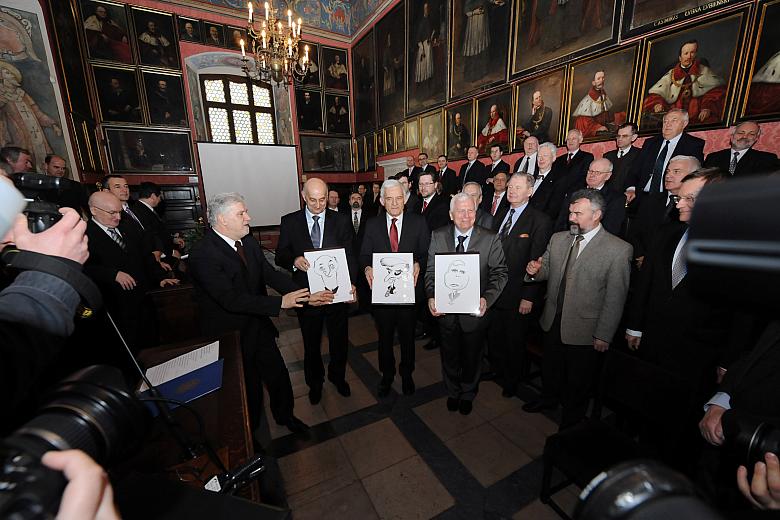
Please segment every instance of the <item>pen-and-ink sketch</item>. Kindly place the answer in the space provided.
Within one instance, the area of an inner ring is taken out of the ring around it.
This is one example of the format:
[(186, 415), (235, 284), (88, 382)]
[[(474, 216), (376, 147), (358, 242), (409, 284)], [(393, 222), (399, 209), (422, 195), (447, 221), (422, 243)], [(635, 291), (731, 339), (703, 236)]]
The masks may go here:
[(353, 299), (351, 292), (351, 281), (345, 251), (342, 247), (334, 249), (322, 249), (304, 252), (304, 256), (310, 265), (307, 273), (310, 291), (312, 293), (328, 290), (334, 292), (334, 298), (332, 303), (347, 302)]
[(414, 283), (414, 262), (412, 253), (394, 253), (390, 256), (385, 253), (374, 253), (372, 264), (373, 271), (372, 304), (415, 304)]
[(478, 314), (481, 293), (480, 282), (479, 254), (473, 253), (447, 253), (435, 255), (435, 304), (437, 311), (446, 314)]

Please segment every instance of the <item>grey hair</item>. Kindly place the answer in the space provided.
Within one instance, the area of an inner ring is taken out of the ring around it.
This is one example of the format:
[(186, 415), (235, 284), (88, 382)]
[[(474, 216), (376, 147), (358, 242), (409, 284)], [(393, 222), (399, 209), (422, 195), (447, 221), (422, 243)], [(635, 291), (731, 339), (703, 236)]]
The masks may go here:
[(572, 194), (570, 198), (570, 203), (573, 203), (578, 200), (582, 199), (586, 199), (590, 202), (590, 206), (593, 211), (601, 210), (603, 214), (603, 211), (606, 204), (604, 197), (598, 190), (592, 189), (580, 189)]
[(593, 160), (591, 164), (592, 167), (592, 164), (598, 161), (604, 161), (608, 166), (608, 171), (611, 172), (613, 171), (614, 167), (613, 163), (608, 159), (604, 157), (601, 158)]
[(685, 122), (689, 122), (689, 116), (688, 111), (680, 108), (673, 108), (668, 111), (666, 115), (677, 113), (681, 114)]
[(684, 160), (688, 161), (691, 167), (689, 173), (693, 172), (701, 168), (701, 163), (699, 159), (693, 156), (679, 155), (671, 158), (667, 164), (667, 166), (673, 162)]
[(400, 187), (406, 196), (406, 191), (402, 184), (398, 180), (392, 179), (388, 179), (383, 182), (380, 188), (380, 199), (384, 201), (386, 189), (396, 187)]
[(535, 179), (533, 175), (532, 174), (517, 172), (511, 176), (508, 182), (515, 178), (517, 178), (524, 179), (527, 183), (529, 187), (532, 187), (535, 183)]
[(569, 131), (567, 134), (576, 133), (579, 137), (580, 141), (584, 139), (584, 137), (582, 133), (579, 129), (575, 128), (574, 128), (570, 130)]
[(207, 207), (207, 212), (209, 224), (213, 227), (217, 225), (217, 217), (226, 213), (229, 207), (235, 204), (241, 203), (245, 203), (244, 197), (240, 194), (236, 192), (228, 192), (215, 195), (208, 200)]
[(538, 148), (537, 153), (543, 149), (549, 149), (552, 155), (552, 159), (555, 160), (558, 150), (557, 146), (551, 142), (546, 142), (539, 144)]
[[(454, 211), (454, 207), (456, 202), (462, 200), (467, 200), (473, 203), (476, 212), (477, 206), (477, 201), (469, 195), (464, 192), (460, 192), (452, 197), (450, 203), (450, 212)], [(474, 183), (478, 185), (478, 183)]]
[(734, 135), (735, 134), (738, 127), (744, 124), (748, 124), (748, 123), (756, 125), (758, 130), (757, 135), (760, 136), (761, 134), (761, 127), (759, 123), (755, 121), (751, 120), (745, 120), (738, 123), (731, 127), (730, 131), (730, 135)]

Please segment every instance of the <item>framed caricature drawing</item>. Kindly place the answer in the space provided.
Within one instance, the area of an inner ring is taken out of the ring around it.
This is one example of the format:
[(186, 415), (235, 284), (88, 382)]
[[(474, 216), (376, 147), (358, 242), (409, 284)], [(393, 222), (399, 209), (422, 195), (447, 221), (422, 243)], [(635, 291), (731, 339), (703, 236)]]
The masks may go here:
[(480, 284), (479, 253), (475, 252), (469, 253), (441, 253), (435, 255), (435, 305), (438, 312), (446, 314), (479, 314), (481, 289)]
[(346, 256), (344, 248), (327, 248), (304, 252), (304, 256), (310, 265), (307, 274), (311, 294), (328, 289), (334, 293), (333, 303), (347, 302), (352, 301), (351, 287), (352, 285)]
[(372, 267), (373, 271), (372, 298), (372, 304), (415, 304), (414, 267), (413, 253), (373, 253)]

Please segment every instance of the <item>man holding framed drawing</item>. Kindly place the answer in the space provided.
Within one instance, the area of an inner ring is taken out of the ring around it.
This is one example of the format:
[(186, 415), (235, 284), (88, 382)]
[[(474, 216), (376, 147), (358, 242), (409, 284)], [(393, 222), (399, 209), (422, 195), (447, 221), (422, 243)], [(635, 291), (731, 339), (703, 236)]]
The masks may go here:
[[(401, 359), (398, 369), (402, 378), (402, 391), (406, 396), (414, 393), (415, 387), (412, 375), (415, 359), (414, 331), (416, 316), (414, 295), (421, 267), (425, 265), (430, 238), (430, 234), (424, 216), (412, 212), (404, 213), (405, 191), (399, 180), (388, 179), (380, 187), (380, 202), (386, 211), (385, 215), (370, 219), (367, 223), (360, 254), (360, 262), (369, 285), (372, 289), (372, 307), (378, 335), (379, 368), (383, 375), (378, 387), (379, 398), (388, 396), (395, 374), (395, 361), (393, 349), (394, 335), (397, 328), (401, 350)], [(402, 282), (411, 277), (411, 284)]]
[[(432, 233), (425, 278), (425, 285), (429, 308), (433, 316), (437, 316), (441, 333), (441, 353), (444, 382), (448, 392), (447, 407), (452, 412), (459, 410), (461, 414), (468, 415), (472, 409), (472, 403), (477, 393), (480, 375), (479, 366), (481, 362), (487, 327), (486, 312), (497, 300), (508, 280), (508, 272), (500, 239), (495, 233), (475, 225), (477, 202), (466, 193), (454, 195), (450, 203), (450, 217), (454, 224), (439, 228)], [(472, 292), (476, 286), (480, 290)]]

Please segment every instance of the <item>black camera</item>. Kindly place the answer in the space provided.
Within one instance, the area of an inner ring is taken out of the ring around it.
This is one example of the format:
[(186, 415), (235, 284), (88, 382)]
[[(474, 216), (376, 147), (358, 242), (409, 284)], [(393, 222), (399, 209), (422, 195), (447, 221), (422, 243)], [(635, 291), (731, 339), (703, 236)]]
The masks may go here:
[(52, 470), (41, 464), (40, 459), (45, 452), (55, 450), (80, 449), (90, 456), (99, 464), (105, 467), (117, 462), (140, 442), (150, 418), (147, 408), (130, 393), (119, 369), (107, 366), (90, 366), (63, 380), (36, 416), (0, 443), (0, 518), (19, 520), (53, 518), (56, 514), (67, 481), (59, 471)]
[(26, 198), (30, 199), (23, 213), (27, 216), (29, 230), (34, 233), (39, 233), (53, 226), (62, 216), (59, 212), (60, 207), (70, 207), (81, 213), (85, 207), (86, 199), (86, 192), (81, 184), (72, 180), (33, 173), (22, 173), (11, 176), (16, 187)]
[(724, 416), (723, 424), (724, 432), (731, 452), (736, 458), (739, 463), (745, 465), (751, 472), (756, 462), (764, 461), (764, 454), (768, 452), (780, 455), (780, 430), (773, 424), (757, 419), (743, 416), (737, 413), (730, 413)]

